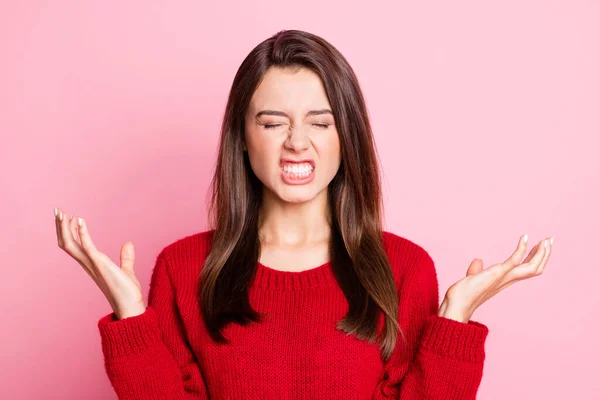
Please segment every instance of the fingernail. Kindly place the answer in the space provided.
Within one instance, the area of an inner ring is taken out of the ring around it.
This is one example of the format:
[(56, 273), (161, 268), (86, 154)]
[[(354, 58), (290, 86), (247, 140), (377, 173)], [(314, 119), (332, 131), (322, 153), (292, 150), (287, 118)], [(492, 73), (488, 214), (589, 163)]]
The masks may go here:
[(544, 243), (543, 244), (546, 249), (548, 246), (548, 240), (544, 240)]
[(82, 218), (78, 218), (78, 224), (81, 228), (83, 224), (83, 222)]
[(71, 221), (73, 217), (73, 214), (70, 214), (70, 216), (69, 220)]
[(58, 214), (58, 210), (55, 206), (54, 211), (54, 216), (56, 217)]
[(552, 246), (554, 243), (554, 239), (552, 236), (550, 240), (550, 245)]
[(63, 216), (62, 212), (59, 212), (59, 220), (62, 221), (63, 220)]
[(525, 245), (528, 241), (528, 234), (525, 234), (523, 239), (523, 243), (525, 243)]

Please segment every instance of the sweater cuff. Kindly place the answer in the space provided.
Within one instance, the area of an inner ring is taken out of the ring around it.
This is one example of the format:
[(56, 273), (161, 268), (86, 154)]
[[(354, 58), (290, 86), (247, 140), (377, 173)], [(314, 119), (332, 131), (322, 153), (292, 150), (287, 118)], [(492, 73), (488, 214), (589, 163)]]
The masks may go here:
[(489, 330), (485, 325), (479, 322), (471, 320), (466, 323), (432, 314), (429, 318), (426, 330), (422, 339), (421, 346), (429, 350), (446, 355), (452, 358), (474, 363), (483, 362), (485, 358), (484, 346)]
[(98, 324), (97, 323), (101, 338), (102, 349), (105, 359), (114, 359), (132, 354), (141, 351), (150, 347), (162, 339), (156, 311), (149, 305), (145, 312), (139, 315), (118, 320), (113, 312), (99, 319)]

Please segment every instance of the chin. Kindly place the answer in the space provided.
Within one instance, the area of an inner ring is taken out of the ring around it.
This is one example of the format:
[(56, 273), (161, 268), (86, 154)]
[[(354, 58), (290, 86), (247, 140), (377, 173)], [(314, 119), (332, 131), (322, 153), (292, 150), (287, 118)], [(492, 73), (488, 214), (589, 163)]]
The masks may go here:
[(300, 194), (277, 194), (277, 197), (284, 202), (291, 203), (303, 203), (314, 199), (315, 197), (314, 195), (306, 194), (302, 194), (298, 193)]
[(318, 181), (314, 180), (306, 185), (288, 185), (282, 182), (271, 182), (271, 185), (265, 185), (263, 182), (263, 189), (267, 190), (272, 197), (286, 203), (297, 204), (308, 202), (313, 200), (323, 194), (323, 190), (327, 188), (318, 188)]

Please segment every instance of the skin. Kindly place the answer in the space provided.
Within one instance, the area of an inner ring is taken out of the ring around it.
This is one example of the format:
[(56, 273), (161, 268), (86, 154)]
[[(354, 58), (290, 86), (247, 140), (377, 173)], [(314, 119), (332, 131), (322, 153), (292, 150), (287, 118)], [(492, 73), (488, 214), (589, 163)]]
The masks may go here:
[[(327, 190), (341, 163), (340, 143), (333, 116), (327, 113), (307, 116), (308, 111), (331, 109), (325, 90), (318, 75), (307, 69), (296, 70), (272, 68), (266, 74), (253, 95), (245, 120), (245, 145), (253, 171), (263, 184), (263, 201), (259, 216), (259, 233), (262, 245), (260, 262), (276, 269), (298, 271), (320, 265), (329, 260), (330, 219)], [(54, 208), (57, 245), (78, 262), (104, 294), (118, 319), (140, 315), (146, 310), (140, 284), (134, 273), (135, 250), (132, 242), (125, 242), (121, 248), (119, 266), (95, 247), (83, 218), (67, 217), (62, 209)], [(468, 268), (466, 275), (448, 289), (437, 315), (464, 323), (468, 322), (474, 311), (486, 301), (516, 282), (541, 275), (550, 257), (553, 241), (551, 237), (546, 238), (548, 246), (542, 240), (525, 256), (527, 251), (526, 234), (519, 241), (517, 248), (504, 262), (492, 265), (484, 269), (482, 260), (474, 259)], [(312, 158), (315, 162), (315, 179), (307, 185), (288, 185), (281, 178), (280, 157), (295, 159)], [(271, 115), (255, 116), (260, 110), (276, 110), (287, 115)], [(273, 125), (271, 129), (264, 126)]]
[(492, 265), (487, 268), (483, 269), (483, 260), (474, 258), (467, 271), (466, 277), (453, 284), (448, 290), (438, 312), (438, 315), (464, 323), (468, 322), (476, 309), (489, 299), (516, 282), (538, 276), (542, 274), (551, 255), (554, 239), (549, 237), (539, 242), (530, 251), (524, 259), (527, 249), (527, 241), (528, 235), (523, 235), (520, 239), (516, 249), (504, 262)]
[[(318, 75), (309, 69), (273, 68), (267, 71), (252, 97), (245, 118), (245, 148), (248, 154), (252, 170), (263, 184), (263, 200), (259, 215), (259, 233), (262, 245), (260, 261), (274, 269), (297, 271), (321, 265), (329, 259), (329, 238), (331, 234), (327, 193), (329, 184), (341, 165), (340, 142), (333, 115), (329, 113), (319, 113), (315, 115), (307, 115), (310, 111), (331, 109), (325, 89)], [(307, 158), (315, 160), (315, 179), (306, 185), (289, 185), (281, 179), (280, 158), (299, 160)], [(287, 115), (255, 115), (264, 110), (273, 110)]]
[(108, 256), (98, 250), (93, 243), (86, 224), (83, 218), (76, 218), (72, 215), (68, 219), (62, 209), (54, 208), (55, 222), (58, 246), (77, 261), (94, 281), (103, 293), (111, 306), (117, 319), (121, 319), (142, 314), (146, 310), (140, 284), (135, 275), (134, 270), (135, 253), (133, 244), (130, 240), (121, 246), (120, 259), (120, 266), (116, 265)]

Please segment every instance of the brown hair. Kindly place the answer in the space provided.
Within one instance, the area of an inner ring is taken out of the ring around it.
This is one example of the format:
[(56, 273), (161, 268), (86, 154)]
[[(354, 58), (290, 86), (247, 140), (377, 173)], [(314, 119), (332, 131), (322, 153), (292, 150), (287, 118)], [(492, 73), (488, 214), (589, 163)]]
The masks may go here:
[[(245, 116), (252, 96), (263, 76), (270, 67), (293, 68), (307, 68), (318, 74), (324, 85), (333, 113), (340, 140), (341, 160), (340, 168), (328, 187), (328, 200), (331, 207), (331, 234), (330, 246), (331, 264), (335, 277), (349, 304), (348, 314), (337, 323), (337, 329), (370, 342), (379, 340), (383, 359), (388, 360), (395, 345), (398, 331), (402, 333), (398, 324), (398, 295), (387, 255), (383, 247), (381, 186), (375, 145), (363, 95), (351, 66), (337, 49), (321, 37), (299, 30), (283, 30), (256, 46), (243, 61), (234, 78), (223, 117), (217, 162), (210, 189), (209, 218), (213, 230), (211, 248), (203, 266), (198, 294), (206, 327), (212, 338), (219, 343), (229, 342), (219, 331), (228, 323), (233, 322), (243, 325), (260, 321), (262, 315), (251, 308), (248, 296), (248, 289), (256, 270), (261, 248), (259, 237), (258, 215), (262, 197), (262, 184), (251, 169), (247, 153), (243, 151)], [(382, 312), (385, 317), (384, 331), (378, 336), (378, 322)]]

